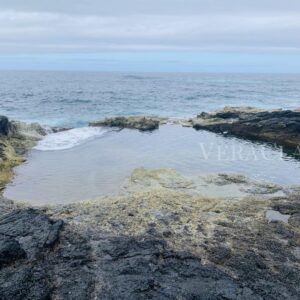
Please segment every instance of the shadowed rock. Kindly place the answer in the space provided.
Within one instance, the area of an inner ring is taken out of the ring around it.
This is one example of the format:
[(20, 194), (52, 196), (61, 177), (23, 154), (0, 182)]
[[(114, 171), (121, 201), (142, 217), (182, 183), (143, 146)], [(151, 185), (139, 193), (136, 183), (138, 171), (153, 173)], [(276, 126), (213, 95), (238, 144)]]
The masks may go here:
[(151, 230), (143, 235), (134, 237), (105, 235), (90, 228), (80, 233), (70, 227), (62, 229), (60, 221), (53, 221), (39, 211), (27, 209), (14, 211), (0, 219), (0, 258), (5, 258), (5, 264), (1, 264), (0, 275), (0, 299), (143, 299), (153, 298), (158, 299), (213, 299), (222, 298), (237, 299), (241, 298), (254, 299), (259, 299), (259, 295), (249, 289), (244, 287), (235, 279), (212, 265), (203, 265), (200, 258), (188, 252), (171, 250), (155, 231)]
[(0, 269), (3, 265), (11, 263), (19, 259), (21, 259), (26, 257), (26, 253), (21, 247), (19, 242), (14, 239), (10, 238), (6, 238), (8, 239), (4, 239), (0, 240)]
[(9, 135), (10, 131), (12, 130), (12, 126), (7, 117), (5, 116), (0, 116), (0, 135), (4, 135), (5, 136)]
[(91, 299), (91, 294), (93, 290), (93, 278), (87, 269), (91, 258), (90, 251), (90, 247), (85, 239), (78, 234), (71, 231), (63, 232), (62, 224), (64, 223), (60, 220), (54, 221), (38, 210), (30, 209), (17, 210), (5, 215), (0, 218), (0, 299), (62, 299)]

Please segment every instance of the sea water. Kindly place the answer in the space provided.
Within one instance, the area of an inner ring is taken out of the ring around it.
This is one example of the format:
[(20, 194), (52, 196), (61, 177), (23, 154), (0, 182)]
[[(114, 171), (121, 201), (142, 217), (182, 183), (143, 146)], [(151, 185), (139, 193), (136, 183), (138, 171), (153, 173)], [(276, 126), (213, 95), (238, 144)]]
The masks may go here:
[(294, 108), (300, 106), (300, 75), (228, 74), (167, 73), (143, 73), (137, 74), (82, 72), (30, 72), (0, 71), (0, 113), (15, 119), (32, 122), (39, 122), (43, 124), (77, 127), (86, 125), (90, 121), (113, 115), (130, 115), (149, 114), (172, 117), (185, 117), (194, 115), (203, 111), (208, 111), (221, 108), (227, 105), (236, 106), (244, 105), (266, 108)]
[[(178, 125), (164, 125), (152, 133), (126, 129), (120, 131), (98, 128), (98, 135), (76, 144), (66, 142), (70, 135), (66, 132), (50, 136), (38, 144), (36, 148), (29, 152), (28, 161), (15, 169), (16, 176), (6, 189), (5, 196), (18, 201), (29, 201), (35, 204), (64, 203), (94, 198), (100, 195), (114, 194), (118, 192), (124, 180), (135, 168), (142, 167), (153, 169), (164, 168), (172, 168), (188, 176), (197, 176), (212, 173), (226, 172), (242, 174), (260, 180), (281, 184), (299, 184), (300, 172), (300, 162), (269, 145), (252, 143), (252, 142), (203, 131), (198, 131)], [(63, 134), (67, 138), (63, 141)]]
[(266, 108), (283, 108), (292, 109), (300, 106), (300, 75), (197, 74), (131, 74), (109, 73), (67, 72), (0, 72), (0, 113), (14, 119), (30, 122), (38, 122), (45, 125), (73, 127), (73, 129), (49, 135), (39, 142), (37, 146), (28, 153), (27, 162), (15, 169), (15, 177), (5, 191), (5, 196), (18, 201), (29, 201), (35, 204), (66, 203), (118, 192), (124, 180), (136, 167), (157, 168), (173, 168), (186, 175), (195, 176), (217, 172), (230, 172), (239, 173), (261, 180), (282, 184), (300, 184), (300, 162), (288, 155), (281, 152), (280, 148), (261, 143), (256, 143), (174, 125), (166, 125), (151, 133), (143, 133), (133, 130), (114, 130), (106, 128), (93, 128), (87, 126), (87, 122), (114, 115), (157, 115), (179, 118), (192, 116), (200, 112), (221, 108), (227, 105), (236, 106), (245, 105)]

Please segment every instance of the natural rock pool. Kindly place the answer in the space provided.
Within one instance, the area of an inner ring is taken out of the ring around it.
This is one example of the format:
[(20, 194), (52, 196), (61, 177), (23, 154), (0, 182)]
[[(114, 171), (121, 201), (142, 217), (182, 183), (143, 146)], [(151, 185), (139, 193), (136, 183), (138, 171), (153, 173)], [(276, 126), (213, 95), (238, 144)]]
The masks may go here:
[[(100, 195), (117, 193), (125, 179), (136, 168), (142, 166), (146, 168), (173, 168), (185, 175), (195, 176), (218, 172), (228, 172), (239, 173), (254, 178), (280, 184), (299, 184), (300, 178), (300, 162), (292, 157), (282, 153), (279, 148), (207, 132), (172, 124), (161, 126), (159, 130), (149, 133), (144, 133), (134, 130), (125, 129), (121, 131), (98, 129), (77, 129), (49, 136), (34, 149), (29, 152), (27, 162), (15, 168), (16, 177), (7, 187), (4, 194), (8, 198), (18, 201), (29, 201), (34, 204), (39, 205), (61, 203), (69, 203), (81, 200), (90, 199)], [(74, 139), (65, 145), (66, 139)], [(54, 141), (58, 142), (57, 147), (53, 147)], [(77, 137), (81, 134), (81, 138)]]

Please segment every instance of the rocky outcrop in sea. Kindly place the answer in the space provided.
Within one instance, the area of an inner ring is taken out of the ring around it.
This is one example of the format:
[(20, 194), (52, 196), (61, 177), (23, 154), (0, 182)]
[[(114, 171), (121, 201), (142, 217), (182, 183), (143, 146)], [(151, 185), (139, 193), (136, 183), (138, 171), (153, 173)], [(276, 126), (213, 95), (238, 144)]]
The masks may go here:
[(152, 131), (158, 129), (160, 124), (166, 121), (166, 118), (157, 117), (139, 116), (131, 116), (127, 117), (121, 116), (116, 116), (118, 117), (106, 118), (106, 119), (89, 123), (89, 126), (97, 126), (112, 127), (116, 127), (122, 129), (126, 128), (133, 129), (137, 129), (141, 131)]
[(295, 111), (287, 110), (277, 110), (269, 111), (248, 107), (243, 107), (239, 108), (233, 107), (227, 107), (222, 110), (210, 113), (204, 112), (200, 113), (197, 117), (192, 119), (191, 123), (193, 127), (198, 130), (207, 130), (219, 133), (231, 134), (241, 138), (269, 142), (294, 150), (300, 147), (300, 112), (296, 110)]

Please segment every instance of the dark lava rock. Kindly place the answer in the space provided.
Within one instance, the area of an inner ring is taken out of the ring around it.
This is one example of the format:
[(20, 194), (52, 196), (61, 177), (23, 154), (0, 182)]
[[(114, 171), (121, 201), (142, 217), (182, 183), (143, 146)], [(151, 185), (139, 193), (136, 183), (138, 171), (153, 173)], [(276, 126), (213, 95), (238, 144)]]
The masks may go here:
[[(140, 236), (110, 235), (102, 233), (93, 228), (79, 229), (58, 220), (52, 220), (40, 210), (31, 209), (15, 210), (0, 217), (0, 300), (19, 299), (182, 299), (300, 299), (297, 288), (299, 281), (296, 257), (293, 258), (293, 267), (286, 268), (282, 256), (286, 256), (285, 246), (268, 239), (257, 240), (260, 248), (256, 250), (236, 251), (214, 242), (214, 246), (207, 249), (208, 261), (203, 262), (200, 257), (190, 252), (172, 249), (153, 226)], [(278, 259), (277, 272), (267, 266), (269, 259)], [(245, 241), (238, 239), (239, 243), (251, 241), (251, 237), (244, 231)], [(272, 253), (267, 261), (263, 255)], [(225, 233), (215, 231), (216, 235)]]
[(104, 282), (97, 294), (97, 299), (260, 299), (259, 295), (255, 294), (251, 290), (240, 285), (238, 281), (215, 267), (202, 264), (200, 258), (190, 253), (170, 250), (164, 241), (153, 236), (128, 237), (112, 237), (99, 243), (97, 249), (97, 256), (103, 258), (98, 263), (97, 270), (101, 271)]
[(7, 117), (5, 116), (0, 116), (0, 135), (5, 135), (5, 136), (9, 135), (10, 131), (12, 130), (12, 126)]
[[(0, 270), (0, 299), (8, 300), (15, 299), (259, 299), (259, 295), (244, 287), (234, 278), (213, 266), (209, 265), (203, 265), (200, 258), (188, 252), (170, 250), (164, 240), (156, 237), (155, 232), (135, 237), (125, 236), (108, 236), (89, 230), (81, 235), (67, 226), (62, 227), (62, 223), (50, 219), (40, 211), (31, 209), (16, 211), (1, 217), (0, 224), (1, 256), (5, 261)], [(12, 252), (7, 255), (7, 250)]]
[(59, 233), (62, 226), (62, 221), (55, 222), (37, 210), (31, 209), (26, 209), (22, 210), (17, 210), (0, 217), (0, 299), (47, 299), (52, 289), (49, 271), (51, 269), (46, 263), (50, 259), (51, 255), (49, 247), (53, 247), (56, 242), (59, 238)]
[(0, 240), (0, 268), (4, 265), (26, 257), (26, 253), (21, 247), (19, 242), (13, 239), (7, 238), (9, 239)]
[(288, 110), (278, 111), (249, 112), (237, 111), (233, 109), (232, 111), (226, 111), (213, 114), (200, 114), (197, 118), (192, 121), (193, 127), (197, 130), (202, 129), (220, 133), (226, 132), (233, 135), (244, 138), (274, 143), (294, 150), (298, 150), (300, 155), (300, 134), (300, 112), (292, 111)]
[(2, 236), (8, 236), (13, 238), (19, 242), (22, 248), (26, 252), (27, 256), (31, 258), (35, 258), (40, 256), (44, 254), (44, 248), (53, 246), (58, 239), (60, 230), (63, 224), (61, 220), (55, 222), (50, 219), (46, 216), (42, 214), (37, 210), (31, 209), (27, 209), (23, 210), (17, 210), (7, 215), (2, 216), (0, 219), (0, 240)]
[(228, 259), (231, 257), (231, 251), (229, 248), (222, 246), (218, 246), (214, 247), (209, 250), (209, 260), (217, 264), (222, 264)]

